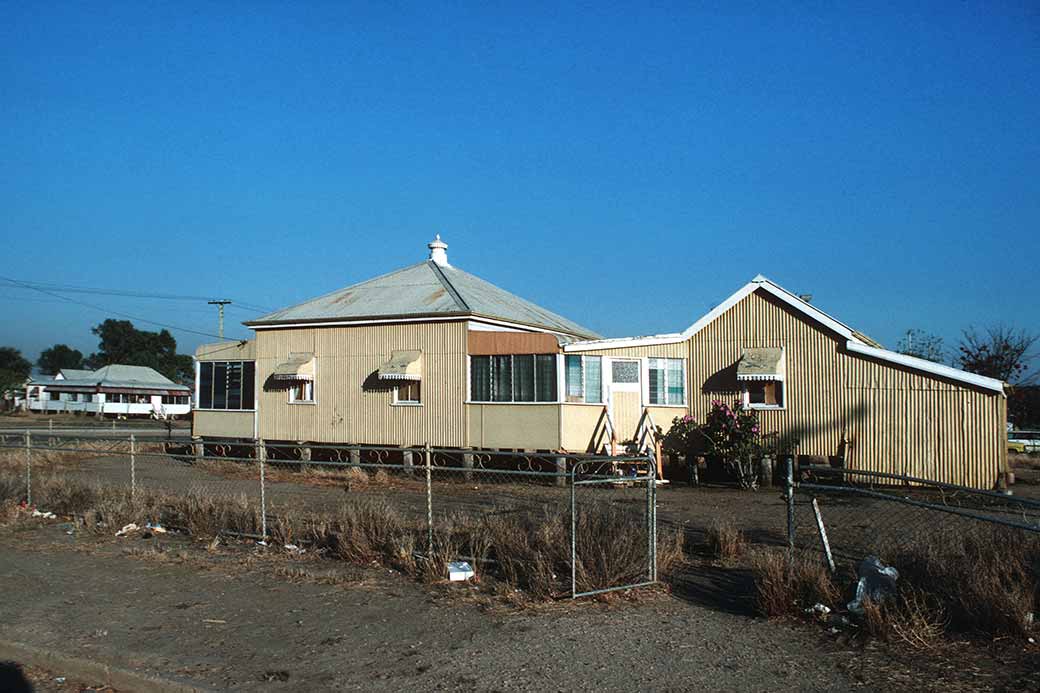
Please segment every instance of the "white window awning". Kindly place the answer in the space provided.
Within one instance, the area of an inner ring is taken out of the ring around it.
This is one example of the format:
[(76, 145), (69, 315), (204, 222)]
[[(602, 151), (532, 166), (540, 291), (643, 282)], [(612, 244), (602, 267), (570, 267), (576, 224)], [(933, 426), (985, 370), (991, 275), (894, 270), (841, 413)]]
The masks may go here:
[(273, 378), (279, 380), (298, 380), (313, 381), (315, 372), (314, 363), (314, 356), (310, 353), (295, 353), (290, 355), (286, 361), (279, 363), (272, 374)]
[(742, 350), (742, 354), (737, 366), (737, 381), (783, 381), (785, 374), (785, 361), (783, 348), (747, 348)]
[(379, 380), (421, 380), (422, 354), (421, 350), (395, 350), (388, 361), (381, 365), (378, 372)]

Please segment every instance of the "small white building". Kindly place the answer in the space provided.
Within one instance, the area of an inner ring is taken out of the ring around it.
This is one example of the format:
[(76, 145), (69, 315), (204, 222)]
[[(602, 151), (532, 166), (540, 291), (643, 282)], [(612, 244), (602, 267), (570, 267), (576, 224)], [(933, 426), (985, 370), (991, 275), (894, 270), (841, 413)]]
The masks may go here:
[(98, 415), (175, 417), (189, 414), (191, 410), (191, 388), (175, 383), (149, 367), (113, 364), (97, 370), (64, 369), (54, 376), (33, 377), (26, 386), (26, 406), (31, 412), (84, 412)]

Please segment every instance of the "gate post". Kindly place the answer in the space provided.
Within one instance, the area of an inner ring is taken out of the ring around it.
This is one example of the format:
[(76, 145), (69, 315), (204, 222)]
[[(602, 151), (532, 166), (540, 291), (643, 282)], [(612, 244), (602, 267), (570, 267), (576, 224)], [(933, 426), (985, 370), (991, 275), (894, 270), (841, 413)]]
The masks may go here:
[(570, 534), (571, 552), (571, 593), (572, 599), (576, 599), (577, 590), (576, 585), (576, 498), (575, 472), (578, 465), (574, 464), (571, 469), (569, 478), (570, 482), (570, 520), (571, 530)]
[(261, 543), (266, 545), (266, 502), (265, 479), (265, 463), (267, 455), (266, 447), (262, 438), (257, 439), (257, 457), (259, 465), (260, 497), (261, 533)]

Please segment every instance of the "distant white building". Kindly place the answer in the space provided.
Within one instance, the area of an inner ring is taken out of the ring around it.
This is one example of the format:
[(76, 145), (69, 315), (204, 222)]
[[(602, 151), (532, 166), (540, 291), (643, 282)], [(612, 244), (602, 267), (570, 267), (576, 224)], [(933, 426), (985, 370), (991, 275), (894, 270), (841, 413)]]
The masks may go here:
[(64, 369), (54, 376), (40, 376), (31, 379), (26, 386), (26, 409), (39, 412), (84, 412), (99, 415), (124, 416), (184, 416), (191, 412), (191, 388), (175, 383), (149, 367), (113, 364), (97, 370)]

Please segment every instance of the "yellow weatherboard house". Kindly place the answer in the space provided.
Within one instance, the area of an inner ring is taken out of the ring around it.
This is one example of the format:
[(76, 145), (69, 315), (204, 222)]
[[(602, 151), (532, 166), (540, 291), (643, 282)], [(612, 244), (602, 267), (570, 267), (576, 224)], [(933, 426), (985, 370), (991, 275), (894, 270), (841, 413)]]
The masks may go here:
[(604, 340), (588, 329), (449, 264), (446, 244), (437, 236), (425, 261), (275, 312), (245, 324), (257, 334), (254, 340), (203, 345), (196, 351), (196, 395), (193, 434), (205, 443), (228, 443), (257, 438), (317, 447), (324, 443), (418, 447), (425, 444), (462, 450), (496, 449), (577, 452), (629, 449), (655, 451), (658, 427), (666, 431), (674, 417), (688, 414), (701, 421), (715, 400), (739, 400), (758, 411), (763, 430), (797, 442), (797, 455), (828, 459), (851, 469), (890, 472), (989, 489), (1004, 482), (1006, 471), (1006, 399), (1002, 382), (890, 351), (764, 277), (756, 277), (681, 333)]

